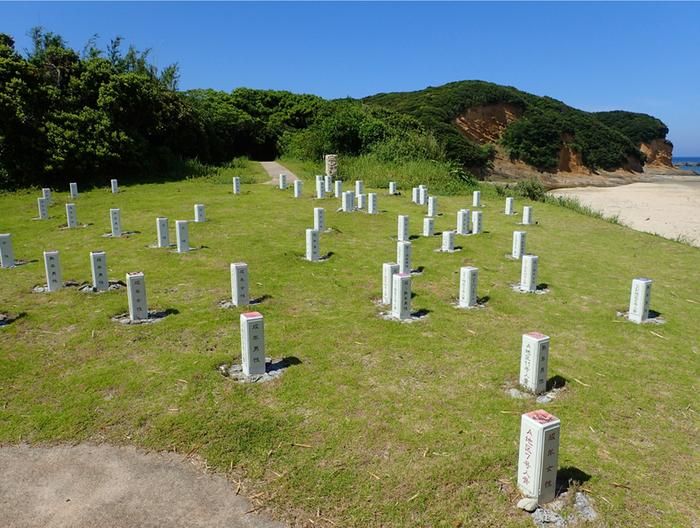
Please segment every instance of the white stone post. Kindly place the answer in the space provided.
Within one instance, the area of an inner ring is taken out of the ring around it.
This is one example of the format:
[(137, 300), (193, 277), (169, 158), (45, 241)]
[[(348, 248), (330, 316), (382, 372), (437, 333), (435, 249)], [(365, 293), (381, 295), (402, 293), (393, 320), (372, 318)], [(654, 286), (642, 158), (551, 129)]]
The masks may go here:
[(5, 268), (10, 268), (15, 266), (15, 262), (12, 241), (11, 234), (0, 234), (0, 267)]
[(550, 337), (538, 332), (531, 332), (522, 335), (521, 357), (519, 383), (523, 387), (527, 390), (535, 394), (540, 394), (546, 392), (547, 378), (547, 369), (550, 341)]
[(233, 177), (232, 180), (232, 192), (235, 196), (240, 194), (240, 185), (241, 185), (240, 181), (240, 177)]
[(231, 284), (232, 304), (236, 306), (243, 306), (248, 305), (250, 301), (249, 296), (249, 290), (248, 267), (246, 263), (230, 263)]
[(329, 195), (332, 191), (332, 177), (329, 175), (325, 175), (324, 178), (324, 192)]
[(52, 193), (50, 188), (42, 188), (42, 197), (46, 199), (48, 205), (49, 205), (53, 204)]
[(424, 217), (423, 222), (423, 233), (422, 233), (424, 237), (432, 237), (434, 234), (434, 218), (430, 217)]
[(295, 180), (294, 183), (294, 198), (301, 198), (302, 196), (302, 192), (303, 184), (302, 180)]
[(76, 182), (72, 182), (70, 183), (69, 184), (69, 188), (70, 196), (73, 200), (74, 199), (78, 197), (78, 187)]
[(467, 308), (477, 306), (478, 268), (469, 266), (460, 267), (460, 274), (459, 295), (458, 306), (461, 308)]
[(428, 211), (427, 216), (432, 217), (438, 216), (437, 215), (437, 197), (431, 195), (428, 199)]
[(399, 272), (399, 265), (395, 263), (383, 263), (382, 270), (382, 305), (391, 305), (393, 282), (393, 276)]
[(470, 210), (466, 209), (460, 209), (457, 213), (457, 221), (456, 230), (457, 234), (462, 235), (468, 235), (470, 231)]
[(169, 231), (168, 218), (164, 217), (156, 217), (157, 237), (157, 246), (160, 248), (169, 248), (170, 246)]
[(538, 256), (526, 254), (522, 256), (520, 291), (535, 292), (537, 287), (538, 263)]
[(481, 192), (479, 191), (473, 191), (473, 201), (472, 206), (475, 207), (481, 207)]
[(126, 274), (129, 317), (131, 321), (144, 320), (148, 319), (148, 309), (145, 282), (145, 277), (143, 272), (130, 272)]
[(399, 215), (398, 218), (397, 241), (409, 241), (409, 219), (408, 215)]
[(71, 203), (66, 203), (65, 208), (66, 211), (67, 225), (68, 228), (77, 228), (78, 224), (75, 204)]
[(411, 315), (411, 277), (410, 273), (399, 273), (392, 276), (392, 290), (391, 311), (392, 317), (400, 320), (409, 319)]
[(338, 163), (336, 154), (326, 154), (325, 157), (325, 173), (335, 179), (337, 175), (337, 169)]
[(483, 212), (479, 210), (474, 210), (476, 211), (472, 211), (472, 231), (471, 229), (472, 234), (478, 234), (482, 233), (483, 229), (483, 224), (482, 220), (483, 216)]
[(317, 174), (316, 179), (316, 197), (317, 199), (321, 199), (325, 198), (325, 185), (323, 177)]
[(111, 183), (110, 181), (111, 187), (111, 191), (114, 195), (115, 194), (119, 192), (118, 180), (116, 179), (111, 179)]
[(647, 278), (635, 278), (632, 282), (631, 293), (629, 307), (628, 319), (638, 324), (645, 322), (648, 318), (650, 306), (650, 300), (652, 280)]
[(513, 231), (512, 258), (517, 260), (521, 259), (526, 252), (526, 238), (527, 232), (523, 231)]
[(411, 257), (412, 249), (411, 242), (405, 241), (398, 241), (397, 244), (397, 261), (399, 265), (399, 269), (400, 273), (409, 274), (411, 273)]
[(377, 194), (375, 193), (368, 193), (367, 198), (368, 196), (367, 213), (370, 214), (377, 214), (378, 211), (377, 206)]
[(389, 181), (389, 194), (392, 195), (396, 195), (397, 193), (397, 186), (396, 182), (391, 181), (390, 183)]
[(205, 207), (204, 204), (195, 204), (194, 207), (194, 221), (198, 223), (201, 223), (206, 221), (205, 211)]
[(313, 262), (319, 261), (320, 257), (319, 236), (319, 231), (310, 228), (306, 230), (306, 260)]
[(558, 467), (558, 457), (560, 437), (560, 420), (542, 409), (522, 414), (521, 421), (520, 440), (517, 481), (520, 491), (528, 497), (535, 498), (539, 504), (545, 504), (554, 500), (556, 489), (556, 479)]
[(416, 204), (420, 203), (419, 202), (419, 188), (417, 187), (413, 187), (412, 190), (412, 202)]
[(188, 221), (184, 220), (176, 220), (176, 236), (177, 252), (180, 253), (188, 252), (190, 250), (189, 237), (188, 225)]
[(505, 202), (505, 215), (513, 215), (514, 211), (514, 198), (512, 197), (506, 197)]
[(529, 225), (533, 224), (532, 207), (530, 206), (524, 206), (523, 209), (523, 213), (522, 224), (525, 225)]
[(446, 230), (442, 232), (442, 240), (441, 251), (450, 253), (454, 252), (454, 240), (455, 232), (450, 230)]
[(122, 233), (121, 222), (121, 216), (120, 209), (116, 208), (117, 209), (110, 209), (111, 233), (111, 237), (121, 237)]
[(360, 210), (366, 209), (367, 194), (360, 194), (358, 195), (357, 196), (357, 208)]
[(283, 173), (280, 173), (278, 177), (279, 185), (279, 189), (284, 191), (287, 187), (287, 175)]
[(343, 193), (342, 188), (342, 180), (335, 180), (334, 183), (334, 197), (337, 198), (341, 198)]
[(426, 205), (428, 200), (428, 190), (426, 186), (424, 185), (419, 185), (418, 198), (418, 204), (421, 205)]
[(98, 251), (96, 252), (90, 252), (90, 257), (92, 278), (93, 288), (98, 291), (104, 291), (108, 290), (109, 286), (106, 252), (102, 251)]
[(38, 219), (48, 219), (48, 204), (47, 199), (43, 197), (37, 198), (38, 214)]
[(356, 180), (355, 183), (355, 194), (359, 196), (359, 195), (364, 194), (364, 184), (362, 180)]
[(342, 194), (342, 212), (352, 212), (354, 209), (354, 193), (351, 191), (344, 191)]
[(61, 269), (59, 255), (59, 251), (43, 251), (47, 284), (47, 291), (52, 292), (61, 289), (63, 285)]
[(314, 208), (314, 230), (321, 232), (325, 231), (325, 212), (324, 208), (316, 207), (318, 208)]
[(265, 374), (266, 370), (265, 353), (264, 322), (263, 316), (258, 312), (248, 312), (240, 315), (241, 348), (242, 358), (242, 367), (244, 376), (253, 376)]

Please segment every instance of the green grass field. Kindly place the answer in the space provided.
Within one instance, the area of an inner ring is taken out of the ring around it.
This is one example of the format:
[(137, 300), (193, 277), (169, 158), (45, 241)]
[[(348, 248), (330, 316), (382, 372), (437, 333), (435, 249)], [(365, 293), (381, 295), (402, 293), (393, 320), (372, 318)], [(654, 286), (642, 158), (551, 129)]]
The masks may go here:
[[(580, 476), (605, 526), (693, 526), (700, 523), (697, 506), (700, 485), (698, 399), (700, 339), (700, 252), (694, 248), (615, 225), (550, 204), (532, 203), (538, 225), (528, 227), (528, 251), (540, 256), (540, 281), (550, 285), (549, 295), (518, 295), (509, 285), (519, 280), (520, 263), (506, 259), (518, 217), (503, 216), (503, 198), (483, 185), (485, 235), (455, 238), (463, 252), (439, 254), (440, 237), (414, 240), (413, 264), (426, 270), (413, 280), (413, 308), (430, 310), (427, 319), (410, 325), (382, 320), (373, 301), (381, 296), (381, 263), (395, 260), (396, 215), (409, 214), (412, 235), (420, 232), (424, 210), (410, 202), (410, 188), (395, 198), (378, 189), (380, 216), (336, 213), (337, 199), (314, 200), (311, 184), (300, 200), (267, 184), (244, 184), (242, 196), (231, 195), (230, 174), (171, 183), (125, 186), (117, 196), (105, 188), (83, 193), (76, 199), (78, 220), (91, 226), (61, 231), (68, 192), (57, 192), (49, 221), (34, 221), (37, 191), (0, 195), (0, 232), (12, 232), (16, 258), (38, 260), (13, 269), (0, 269), (0, 311), (26, 315), (0, 331), (0, 442), (7, 444), (93, 441), (199, 454), (213, 467), (244, 480), (243, 491), (283, 519), (314, 526), (532, 526), (529, 516), (514, 508), (519, 414), (542, 407), (531, 400), (514, 400), (504, 392), (518, 380), (521, 333), (536, 330), (552, 336), (548, 375), (566, 379), (565, 390), (545, 408), (563, 421), (559, 468)], [(256, 308), (265, 315), (267, 355), (299, 359), (278, 381), (259, 385), (241, 385), (221, 376), (216, 366), (240, 358), (239, 310), (222, 310), (216, 304), (230, 295), (229, 262), (248, 262), (252, 296), (272, 296)], [(30, 293), (33, 286), (44, 282), (42, 250), (60, 250), (64, 280), (90, 281), (89, 251), (106, 250), (111, 279), (122, 279), (129, 270), (145, 272), (150, 308), (178, 310), (156, 325), (122, 326), (109, 318), (128, 309), (125, 291), (86, 295), (71, 287), (52, 294)], [(184, 255), (154, 248), (156, 215), (174, 219), (192, 219), (194, 203), (205, 203), (208, 223), (190, 225), (190, 245), (207, 247)], [(653, 278), (652, 307), (667, 319), (665, 326), (636, 325), (617, 318), (614, 312), (627, 307), (631, 280), (639, 275)], [(465, 264), (479, 267), (479, 296), (490, 296), (485, 310), (455, 310), (459, 268)], [(325, 263), (303, 261), (305, 228), (313, 226), (313, 206), (326, 207), (326, 223), (336, 231), (321, 236), (321, 251), (334, 253)], [(471, 206), (471, 196), (440, 197), (436, 231), (454, 227), (457, 209)], [(141, 232), (128, 238), (109, 239), (109, 207), (121, 207), (123, 229)], [(250, 165), (251, 181), (264, 179), (258, 165)], [(515, 200), (518, 212), (528, 202)]]

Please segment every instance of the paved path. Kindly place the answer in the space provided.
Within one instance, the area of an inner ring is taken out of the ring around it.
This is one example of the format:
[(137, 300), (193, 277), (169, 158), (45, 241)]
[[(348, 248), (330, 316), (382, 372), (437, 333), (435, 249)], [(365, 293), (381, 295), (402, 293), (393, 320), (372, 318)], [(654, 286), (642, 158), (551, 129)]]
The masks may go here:
[(279, 180), (278, 175), (281, 173), (285, 173), (287, 176), (287, 182), (290, 183), (299, 179), (297, 176), (288, 169), (282, 165), (274, 161), (269, 161), (265, 162), (259, 162), (262, 166), (271, 178), (271, 179), (268, 183), (275, 185), (279, 185)]
[(235, 494), (234, 486), (222, 476), (207, 474), (182, 456), (169, 453), (144, 453), (132, 447), (116, 447), (105, 445), (88, 445), (45, 447), (23, 446), (0, 447), (0, 525), (4, 528), (153, 528), (285, 528), (282, 524), (271, 521), (255, 513), (245, 514), (253, 508), (247, 499)]

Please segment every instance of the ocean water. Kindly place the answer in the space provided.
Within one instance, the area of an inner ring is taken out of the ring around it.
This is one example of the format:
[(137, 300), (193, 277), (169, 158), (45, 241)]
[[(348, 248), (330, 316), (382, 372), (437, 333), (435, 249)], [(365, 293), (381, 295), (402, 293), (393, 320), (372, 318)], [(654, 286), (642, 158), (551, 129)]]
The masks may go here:
[[(674, 165), (683, 165), (678, 168), (692, 171), (700, 175), (700, 157), (675, 157), (671, 158)], [(691, 165), (685, 166), (686, 163), (692, 164)]]

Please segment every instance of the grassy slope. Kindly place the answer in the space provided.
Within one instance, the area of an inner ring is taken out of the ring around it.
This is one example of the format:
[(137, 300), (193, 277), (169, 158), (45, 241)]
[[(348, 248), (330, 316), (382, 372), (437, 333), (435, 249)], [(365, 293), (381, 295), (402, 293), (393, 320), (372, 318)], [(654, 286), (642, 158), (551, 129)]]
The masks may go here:
[[(168, 184), (129, 186), (116, 196), (99, 189), (77, 198), (79, 220), (94, 225), (75, 231), (59, 231), (67, 193), (57, 193), (51, 221), (34, 222), (36, 193), (3, 194), (1, 232), (13, 232), (16, 257), (40, 259), (43, 249), (60, 249), (65, 279), (89, 280), (89, 250), (106, 249), (112, 278), (123, 278), (126, 271), (144, 270), (151, 307), (176, 309), (180, 312), (155, 325), (125, 328), (110, 321), (111, 315), (127, 310), (124, 291), (91, 296), (68, 289), (52, 294), (31, 294), (30, 287), (43, 281), (42, 262), (0, 271), (0, 311), (26, 312), (26, 317), (0, 331), (0, 441), (5, 443), (95, 440), (198, 453), (222, 471), (233, 465), (252, 487), (265, 491), (265, 504), (280, 511), (316, 512), (342, 526), (531, 526), (528, 517), (512, 508), (519, 414), (541, 406), (506, 396), (502, 387), (517, 380), (521, 333), (537, 329), (552, 336), (550, 374), (567, 378), (566, 392), (546, 408), (563, 420), (560, 467), (575, 467), (592, 477), (585, 483), (606, 523), (612, 526), (687, 526), (700, 521), (692, 504), (699, 488), (697, 397), (700, 302), (696, 249), (587, 217), (553, 205), (533, 204), (538, 225), (528, 228), (528, 249), (541, 257), (540, 279), (553, 289), (548, 296), (521, 296), (508, 287), (519, 278), (519, 263), (506, 260), (516, 219), (502, 216), (502, 200), (484, 188), (485, 230), (481, 237), (457, 237), (465, 251), (450, 256), (434, 252), (440, 239), (414, 241), (414, 264), (427, 268), (414, 282), (414, 307), (432, 310), (427, 320), (409, 326), (380, 320), (372, 300), (380, 295), (381, 263), (395, 259), (396, 214), (411, 214), (411, 233), (418, 233), (422, 210), (406, 196), (388, 197), (380, 190), (380, 216), (335, 213), (336, 200), (323, 200), (328, 224), (339, 232), (322, 236), (321, 249), (335, 253), (329, 262), (314, 264), (303, 261), (304, 229), (312, 224), (313, 190), (307, 186), (303, 200), (265, 185), (246, 185), (242, 196), (232, 197), (228, 181), (194, 180)], [(266, 317), (268, 353), (274, 357), (292, 356), (301, 360), (278, 381), (260, 386), (241, 386), (221, 377), (215, 366), (239, 356), (238, 310), (220, 310), (216, 302), (229, 296), (228, 264), (234, 261), (249, 262), (253, 295), (272, 295), (259, 309)], [(192, 218), (192, 203), (206, 203), (209, 223), (190, 226), (191, 244), (209, 247), (186, 255), (146, 248), (155, 238), (154, 217)], [(664, 327), (637, 326), (615, 319), (615, 310), (625, 308), (633, 276), (653, 277), (652, 307), (669, 319)], [(487, 309), (467, 312), (453, 309), (460, 265), (480, 267), (479, 294), (491, 296)], [(453, 227), (456, 210), (472, 201), (459, 196), (440, 199), (436, 230)], [(129, 239), (100, 239), (108, 229), (108, 208), (121, 206), (124, 229), (142, 231)]]

